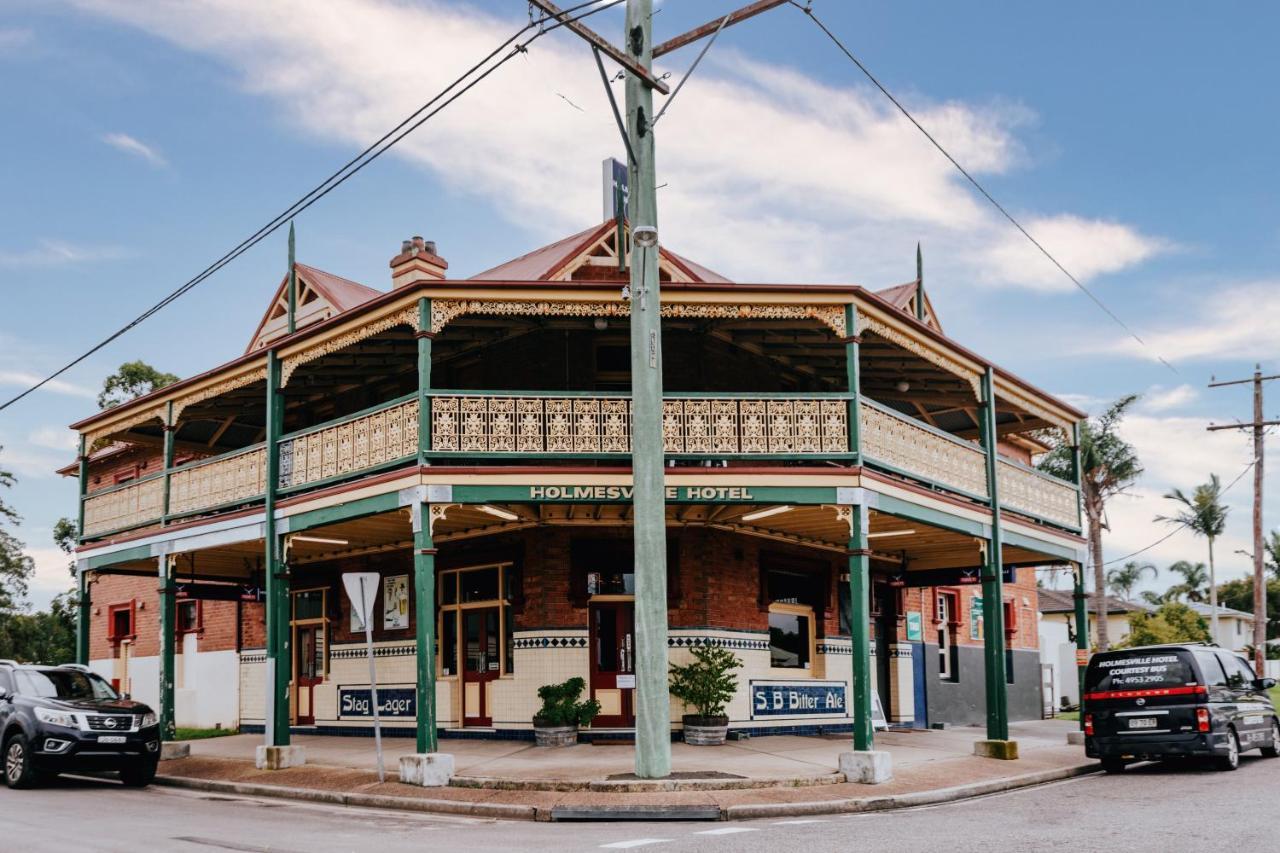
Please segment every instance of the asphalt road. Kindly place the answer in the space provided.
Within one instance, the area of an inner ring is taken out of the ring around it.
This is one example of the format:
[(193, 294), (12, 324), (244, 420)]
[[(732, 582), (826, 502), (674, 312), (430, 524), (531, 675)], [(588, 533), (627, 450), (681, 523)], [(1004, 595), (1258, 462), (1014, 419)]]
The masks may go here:
[(0, 849), (28, 851), (144, 851), (327, 853), (331, 851), (468, 851), (567, 851), (613, 849), (713, 853), (748, 850), (787, 851), (951, 851), (1060, 850), (1247, 851), (1280, 849), (1280, 761), (1260, 758), (1245, 755), (1240, 769), (1232, 774), (1185, 766), (1147, 765), (1131, 768), (1122, 776), (1095, 775), (957, 803), (876, 814), (717, 823), (593, 823), (559, 824), (491, 821), (295, 803), (279, 800), (226, 796), (156, 787), (136, 792), (102, 780), (63, 779), (46, 788), (29, 791), (0, 790)]

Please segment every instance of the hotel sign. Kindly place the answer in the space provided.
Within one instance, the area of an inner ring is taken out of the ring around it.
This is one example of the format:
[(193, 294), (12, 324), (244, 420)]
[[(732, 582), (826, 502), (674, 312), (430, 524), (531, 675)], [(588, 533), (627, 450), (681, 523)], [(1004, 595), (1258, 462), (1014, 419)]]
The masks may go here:
[[(576, 486), (529, 486), (529, 501), (581, 500), (586, 501), (632, 501), (634, 489), (630, 486), (595, 486), (580, 485)], [(755, 500), (750, 487), (695, 486), (666, 486), (665, 499), (675, 501), (689, 501), (750, 502)]]
[[(628, 485), (567, 484), (563, 485), (486, 485), (456, 484), (448, 487), (449, 498), (440, 497), (433, 500), (460, 504), (505, 502), (562, 503), (631, 503), (634, 499), (634, 486)], [(766, 486), (744, 485), (682, 485), (664, 486), (664, 500), (673, 503), (733, 504), (773, 504), (816, 505), (837, 503), (838, 488), (830, 486)]]

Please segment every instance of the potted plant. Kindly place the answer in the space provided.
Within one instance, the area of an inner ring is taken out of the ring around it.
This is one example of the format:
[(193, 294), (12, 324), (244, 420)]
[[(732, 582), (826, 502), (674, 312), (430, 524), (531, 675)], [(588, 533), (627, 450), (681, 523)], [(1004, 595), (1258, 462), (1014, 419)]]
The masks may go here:
[(596, 700), (578, 701), (587, 685), (582, 677), (573, 677), (562, 683), (547, 685), (539, 688), (537, 694), (543, 705), (533, 717), (536, 745), (542, 747), (570, 746), (576, 743), (579, 726), (589, 726), (602, 707)]
[(670, 665), (670, 693), (698, 712), (682, 716), (685, 742), (694, 745), (719, 745), (725, 742), (728, 729), (728, 718), (725, 714), (725, 707), (737, 691), (737, 676), (731, 671), (742, 666), (735, 654), (725, 648), (703, 646), (692, 649), (694, 660), (684, 666)]

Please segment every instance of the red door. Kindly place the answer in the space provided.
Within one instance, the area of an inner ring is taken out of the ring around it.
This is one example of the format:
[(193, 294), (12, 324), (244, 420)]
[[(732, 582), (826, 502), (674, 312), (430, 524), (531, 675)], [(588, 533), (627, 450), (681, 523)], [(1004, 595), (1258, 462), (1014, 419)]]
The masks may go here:
[(591, 697), (602, 704), (600, 714), (595, 718), (594, 725), (609, 727), (632, 727), (635, 723), (633, 697), (635, 684), (634, 665), (634, 604), (629, 601), (595, 602), (590, 605), (590, 643), (591, 653), (590, 686)]
[(489, 684), (500, 676), (500, 651), (499, 612), (496, 608), (463, 609), (463, 726), (492, 726), (492, 716), (490, 707)]
[(296, 724), (301, 725), (313, 725), (315, 721), (315, 712), (313, 688), (324, 680), (324, 626), (320, 624), (297, 626), (295, 644), (297, 650), (296, 673)]

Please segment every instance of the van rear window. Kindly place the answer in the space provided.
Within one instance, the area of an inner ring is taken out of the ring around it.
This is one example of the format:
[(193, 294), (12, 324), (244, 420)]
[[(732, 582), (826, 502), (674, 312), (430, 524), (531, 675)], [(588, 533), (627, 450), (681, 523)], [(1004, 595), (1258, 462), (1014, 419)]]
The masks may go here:
[(1177, 650), (1167, 651), (1146, 651), (1095, 656), (1089, 665), (1086, 676), (1086, 691), (1094, 692), (1153, 689), (1184, 686), (1196, 683), (1196, 674), (1191, 662), (1189, 653)]

